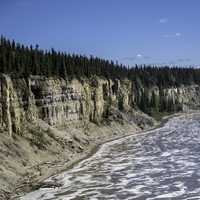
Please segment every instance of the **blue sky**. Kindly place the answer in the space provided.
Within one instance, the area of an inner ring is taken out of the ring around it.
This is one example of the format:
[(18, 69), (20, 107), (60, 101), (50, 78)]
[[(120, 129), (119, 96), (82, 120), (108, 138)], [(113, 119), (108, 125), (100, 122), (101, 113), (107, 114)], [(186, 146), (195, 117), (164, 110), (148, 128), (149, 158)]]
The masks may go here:
[(48, 49), (52, 47), (56, 49), (72, 53), (78, 53), (88, 55), (93, 55), (109, 59), (117, 60), (122, 63), (131, 65), (145, 63), (171, 64), (186, 65), (195, 64), (200, 65), (200, 1), (198, 0), (0, 0), (0, 33), (9, 38), (25, 44), (39, 44), (41, 48)]

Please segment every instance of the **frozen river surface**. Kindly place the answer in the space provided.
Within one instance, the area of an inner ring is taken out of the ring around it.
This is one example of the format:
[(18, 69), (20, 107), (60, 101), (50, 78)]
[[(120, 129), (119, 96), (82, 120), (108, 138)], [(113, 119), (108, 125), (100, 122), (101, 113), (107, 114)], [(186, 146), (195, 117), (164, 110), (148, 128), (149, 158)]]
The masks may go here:
[(142, 134), (138, 134), (119, 140), (104, 144), (97, 153), (88, 159), (81, 162), (73, 168), (59, 175), (50, 178), (46, 181), (55, 181), (63, 185), (57, 188), (42, 188), (36, 191), (32, 192), (21, 198), (21, 200), (99, 200), (155, 200), (153, 199), (164, 200), (200, 200), (200, 115), (197, 114), (171, 118), (163, 127)]

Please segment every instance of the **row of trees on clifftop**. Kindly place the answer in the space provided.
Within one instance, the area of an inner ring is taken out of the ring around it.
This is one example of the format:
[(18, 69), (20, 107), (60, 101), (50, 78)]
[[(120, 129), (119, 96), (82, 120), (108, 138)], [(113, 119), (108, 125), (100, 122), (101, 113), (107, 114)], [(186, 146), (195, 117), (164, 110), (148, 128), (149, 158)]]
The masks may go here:
[(127, 78), (135, 81), (138, 85), (142, 85), (148, 87), (155, 85), (162, 87), (171, 86), (176, 86), (182, 84), (187, 84), (195, 83), (200, 84), (200, 69), (186, 68), (172, 67), (172, 68), (165, 66), (161, 67), (151, 66), (137, 66), (130, 68), (120, 64), (114, 62), (91, 56), (92, 57), (88, 57), (74, 54), (67, 54), (62, 52), (58, 52), (53, 49), (46, 51), (39, 49), (39, 45), (28, 47), (7, 39), (1, 35), (0, 44), (0, 73), (7, 73), (25, 77), (29, 75), (42, 75), (47, 77), (56, 76), (67, 78), (71, 78), (75, 76), (78, 78), (81, 77), (89, 77), (95, 75), (104, 77), (112, 79), (118, 78), (120, 79)]

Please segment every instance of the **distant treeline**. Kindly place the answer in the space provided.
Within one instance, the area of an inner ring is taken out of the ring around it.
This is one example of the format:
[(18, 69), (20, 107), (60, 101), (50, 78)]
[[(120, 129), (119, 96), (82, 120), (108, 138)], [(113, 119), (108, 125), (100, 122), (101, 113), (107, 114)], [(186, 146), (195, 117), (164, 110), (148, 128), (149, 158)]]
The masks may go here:
[(150, 87), (156, 85), (160, 87), (174, 86), (178, 86), (182, 84), (187, 85), (194, 84), (192, 83), (200, 84), (200, 69), (188, 68), (171, 67), (165, 66), (161, 67), (151, 66), (141, 66), (127, 67), (118, 63), (91, 56), (91, 57), (73, 54), (69, 54), (57, 51), (53, 49), (49, 50), (41, 50), (37, 44), (35, 47), (31, 46), (25, 46), (14, 41), (9, 40), (2, 36), (1, 35), (0, 44), (0, 73), (7, 73), (22, 77), (26, 77), (30, 75), (42, 75), (47, 77), (56, 76), (64, 78), (83, 77), (90, 77), (94, 75), (111, 79), (119, 78), (120, 79), (127, 78), (134, 81), (138, 85), (142, 85), (146, 87)]

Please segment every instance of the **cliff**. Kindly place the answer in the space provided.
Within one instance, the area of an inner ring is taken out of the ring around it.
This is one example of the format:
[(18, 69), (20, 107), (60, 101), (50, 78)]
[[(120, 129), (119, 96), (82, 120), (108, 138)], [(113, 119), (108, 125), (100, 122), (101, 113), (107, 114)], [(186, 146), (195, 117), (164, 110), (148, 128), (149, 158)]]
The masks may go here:
[(66, 125), (72, 121), (75, 122), (77, 121), (92, 122), (99, 124), (105, 119), (111, 116), (113, 111), (116, 110), (130, 111), (134, 106), (134, 88), (130, 81), (126, 80), (122, 81), (117, 80), (115, 81), (96, 78), (89, 80), (79, 80), (75, 79), (70, 81), (59, 79), (48, 78), (37, 76), (33, 76), (27, 79), (12, 79), (8, 76), (2, 73), (0, 81), (1, 87), (0, 96), (1, 102), (0, 107), (1, 111), (0, 120), (2, 130), (7, 132), (11, 137), (15, 134), (23, 135), (26, 128), (26, 123), (37, 123), (40, 119), (51, 126), (61, 127)]
[(139, 110), (139, 104), (142, 104), (144, 97), (148, 99), (150, 105), (153, 101), (154, 106), (160, 108), (163, 101), (166, 107), (178, 104), (179, 110), (185, 110), (199, 106), (200, 98), (200, 88), (198, 85), (186, 86), (181, 86), (178, 88), (161, 88), (156, 87), (146, 89), (141, 87), (137, 88), (134, 82), (126, 79), (122, 80), (111, 80), (95, 77), (88, 79), (77, 79), (67, 80), (55, 78), (46, 78), (42, 76), (31, 76), (28, 78), (12, 78), (8, 75), (0, 74), (0, 124), (1, 133), (0, 146), (0, 156), (1, 160), (0, 171), (0, 190), (2, 195), (2, 199), (5, 199), (7, 194), (15, 188), (15, 193), (17, 194), (19, 187), (28, 185), (34, 180), (38, 181), (53, 173), (56, 169), (65, 167), (85, 156), (95, 146), (110, 139), (119, 137), (151, 127), (157, 123), (153, 119)]

